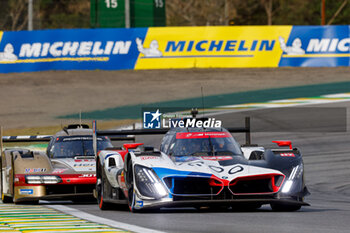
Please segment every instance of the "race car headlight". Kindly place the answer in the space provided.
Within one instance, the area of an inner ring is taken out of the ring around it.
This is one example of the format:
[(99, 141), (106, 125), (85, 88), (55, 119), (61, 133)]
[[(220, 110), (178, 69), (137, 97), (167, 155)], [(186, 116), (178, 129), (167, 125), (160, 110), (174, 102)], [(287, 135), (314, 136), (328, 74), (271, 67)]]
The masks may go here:
[(27, 184), (56, 184), (62, 182), (62, 179), (60, 177), (56, 176), (42, 176), (36, 175), (38, 176), (32, 175), (27, 175), (25, 178)]
[(303, 172), (303, 164), (301, 164), (293, 168), (289, 176), (287, 181), (285, 181), (281, 192), (284, 193), (289, 193), (293, 185), (294, 181), (302, 176)]
[(288, 179), (289, 180), (294, 180), (300, 178), (301, 174), (302, 176), (303, 170), (303, 164), (301, 164), (293, 168)]
[(290, 191), (293, 184), (293, 181), (291, 180), (287, 180), (284, 184), (281, 192), (284, 193), (288, 193)]
[(138, 190), (142, 196), (158, 199), (167, 195), (168, 194), (163, 184), (156, 174), (152, 169), (145, 167), (137, 165), (136, 165), (134, 169), (135, 169), (135, 179)]

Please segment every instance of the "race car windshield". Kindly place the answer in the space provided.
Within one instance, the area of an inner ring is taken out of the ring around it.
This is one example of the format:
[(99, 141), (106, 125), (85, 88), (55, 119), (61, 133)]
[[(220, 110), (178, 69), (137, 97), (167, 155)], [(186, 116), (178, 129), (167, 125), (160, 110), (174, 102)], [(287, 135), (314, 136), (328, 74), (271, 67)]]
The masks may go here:
[(177, 133), (176, 139), (170, 146), (169, 155), (174, 156), (207, 156), (228, 155), (233, 156), (238, 155), (242, 155), (241, 151), (237, 143), (228, 132), (197, 132), (193, 133)]
[[(51, 149), (52, 153), (50, 153), (52, 158), (73, 158), (76, 156), (94, 156), (93, 145), (92, 137), (59, 137), (54, 144)], [(104, 137), (99, 137), (97, 140), (97, 148), (98, 150), (102, 150), (108, 147), (112, 147), (112, 145), (109, 139)]]

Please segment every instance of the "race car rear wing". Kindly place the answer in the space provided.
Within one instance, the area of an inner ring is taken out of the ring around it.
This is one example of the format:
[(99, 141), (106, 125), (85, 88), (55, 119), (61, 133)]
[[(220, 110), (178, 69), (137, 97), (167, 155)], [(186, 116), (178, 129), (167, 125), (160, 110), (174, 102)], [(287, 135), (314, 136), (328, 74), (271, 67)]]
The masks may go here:
[(49, 142), (51, 138), (51, 135), (34, 135), (36, 136), (31, 135), (13, 136), (3, 136), (3, 129), (4, 128), (0, 127), (0, 153), (1, 155), (4, 150), (4, 146), (3, 143), (7, 143), (24, 142)]
[[(22, 135), (24, 136), (2, 136), (2, 141), (3, 143), (18, 142), (49, 142), (52, 136), (50, 135), (41, 135), (33, 136), (27, 135), (29, 136)], [(112, 136), (108, 138), (112, 141), (135, 141), (135, 137), (131, 136), (127, 137), (125, 137)]]
[[(2, 132), (0, 133), (1, 137), (1, 145), (4, 143), (11, 143), (30, 142), (48, 142), (51, 140), (52, 136), (53, 135), (34, 135), (36, 136), (31, 135), (11, 136), (2, 136)], [(135, 137), (133, 136), (127, 136), (123, 135), (125, 136), (111, 136), (108, 138), (112, 141), (135, 141)], [(109, 135), (104, 135), (107, 136)]]
[[(1, 169), (1, 164), (2, 154), (4, 150), (4, 143), (13, 143), (32, 142), (42, 142), (49, 143), (51, 139), (54, 136), (50, 135), (31, 135), (11, 136), (3, 136), (3, 129), (4, 128), (0, 127), (0, 167)], [(135, 141), (135, 137), (134, 136), (122, 135), (118, 135), (114, 136), (110, 136), (109, 139), (112, 141), (130, 141), (134, 142)]]
[[(97, 130), (97, 126), (96, 121), (92, 121), (93, 137), (93, 143), (95, 155), (97, 154), (97, 139), (96, 141), (97, 136), (104, 136), (133, 135), (154, 135), (165, 134), (172, 128), (150, 129), (144, 129), (122, 130)], [(251, 132), (250, 121), (250, 117), (245, 117), (245, 126), (243, 127), (237, 127), (225, 128), (231, 133), (245, 133), (246, 137), (245, 136), (246, 142), (243, 146), (253, 146), (253, 144), (251, 144)]]
[(50, 141), (51, 137), (51, 135), (38, 135), (36, 136), (24, 135), (22, 136), (2, 136), (2, 140), (4, 143), (13, 142), (46, 142)]

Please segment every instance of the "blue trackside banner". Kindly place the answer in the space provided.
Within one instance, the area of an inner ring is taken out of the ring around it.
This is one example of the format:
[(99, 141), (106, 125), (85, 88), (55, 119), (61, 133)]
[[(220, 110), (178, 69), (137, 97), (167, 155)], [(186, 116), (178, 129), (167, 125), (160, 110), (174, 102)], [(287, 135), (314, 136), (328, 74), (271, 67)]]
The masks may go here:
[(279, 66), (289, 66), (318, 67), (322, 66), (326, 67), (345, 66), (350, 66), (350, 26), (346, 25), (347, 26), (294, 26), (291, 31), (288, 40), (285, 40), (280, 36), (279, 41), (283, 53), (280, 60)]
[(144, 40), (148, 28), (141, 28), (139, 29), (73, 29), (51, 30), (26, 31), (12, 32), (3, 32), (2, 37), (0, 33), (0, 73), (54, 70), (88, 70), (99, 69), (106, 70), (133, 69), (139, 53), (135, 44), (136, 37)]
[(222, 68), (278, 67), (291, 66), (297, 67), (344, 66), (350, 66), (350, 25), (342, 26), (225, 26), (203, 27), (170, 27), (119, 29), (70, 29), (5, 32), (0, 31), (0, 73), (41, 71), (50, 70), (92, 70), (96, 69), (107, 70), (134, 69)]

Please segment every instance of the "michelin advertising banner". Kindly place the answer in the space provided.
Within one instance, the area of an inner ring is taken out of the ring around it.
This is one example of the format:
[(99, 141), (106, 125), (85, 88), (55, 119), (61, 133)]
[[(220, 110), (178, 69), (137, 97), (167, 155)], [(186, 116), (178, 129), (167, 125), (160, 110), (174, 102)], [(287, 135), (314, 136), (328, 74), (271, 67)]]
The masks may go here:
[(0, 72), (4, 73), (11, 72), (44, 71), (42, 70), (90, 70), (99, 69), (106, 70), (133, 69), (137, 59), (139, 52), (135, 44), (135, 39), (138, 38), (143, 41), (147, 32), (147, 28), (141, 29), (77, 29), (55, 30), (26, 31), (12, 32), (4, 32), (0, 34)]
[(302, 66), (350, 66), (350, 25), (344, 26), (233, 26), (211, 27), (168, 27), (124, 29), (73, 29), (8, 32), (0, 32), (0, 73), (52, 70), (88, 70), (99, 69), (104, 70), (137, 69), (209, 68), (262, 67)]

